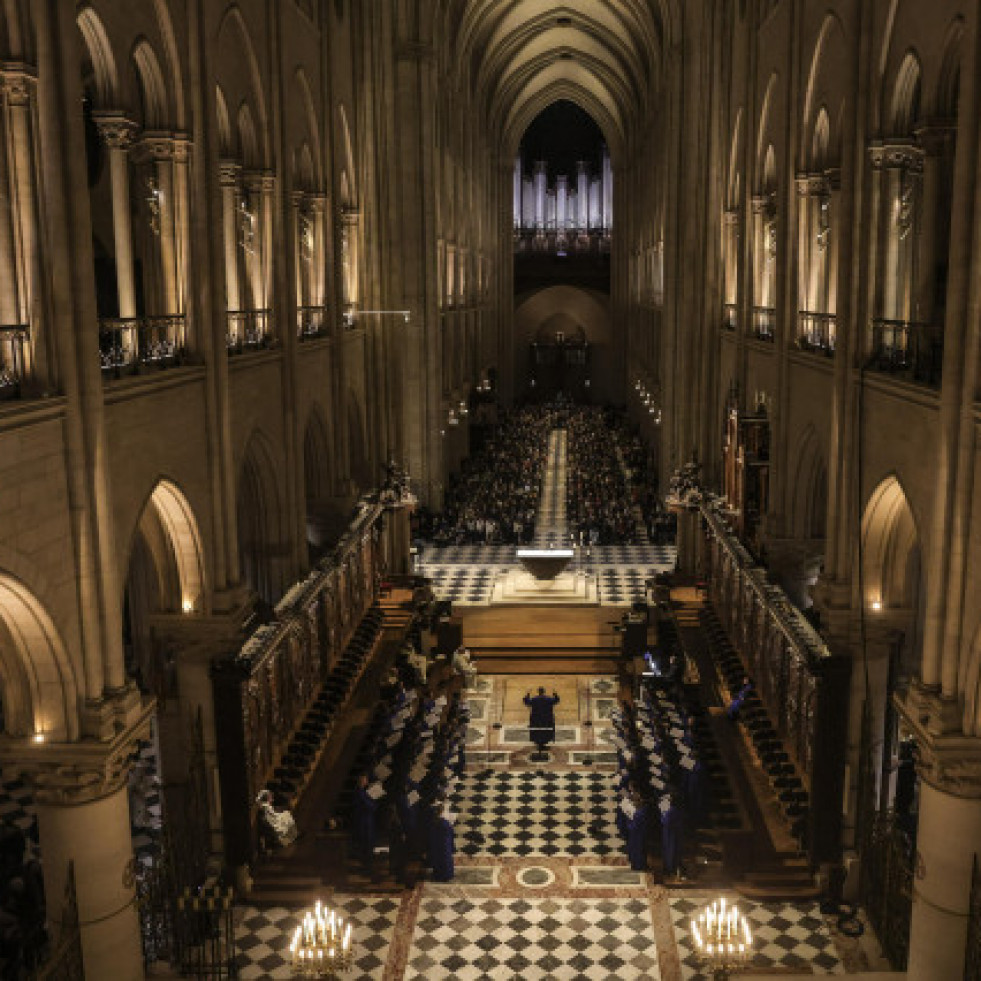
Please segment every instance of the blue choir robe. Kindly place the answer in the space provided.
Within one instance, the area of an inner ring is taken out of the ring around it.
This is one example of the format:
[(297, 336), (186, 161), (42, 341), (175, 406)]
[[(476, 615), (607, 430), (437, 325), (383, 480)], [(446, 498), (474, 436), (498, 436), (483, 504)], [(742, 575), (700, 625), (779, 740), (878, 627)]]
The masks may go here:
[(447, 882), (452, 880), (454, 876), (454, 830), (452, 824), (444, 816), (440, 815), (432, 818), (429, 829), (429, 862), (433, 869), (433, 876), (435, 882)]
[(681, 815), (677, 805), (671, 805), (666, 810), (661, 812), (662, 859), (665, 875), (675, 875), (680, 863), (681, 829)]
[(376, 838), (375, 817), (378, 801), (369, 796), (366, 788), (357, 787), (354, 794), (352, 832), (356, 850), (364, 863), (369, 863), (374, 851)]
[(537, 695), (533, 697), (526, 695), (523, 701), (531, 710), (529, 724), (530, 738), (540, 749), (544, 747), (555, 739), (555, 730), (554, 707), (560, 701), (558, 696)]
[(647, 835), (647, 806), (642, 804), (636, 810), (633, 817), (627, 823), (627, 850), (631, 868), (640, 871), (646, 870), (647, 864), (646, 845)]
[(741, 687), (739, 691), (730, 704), (726, 711), (727, 716), (732, 722), (736, 719), (745, 701), (752, 691), (752, 683), (747, 683)]

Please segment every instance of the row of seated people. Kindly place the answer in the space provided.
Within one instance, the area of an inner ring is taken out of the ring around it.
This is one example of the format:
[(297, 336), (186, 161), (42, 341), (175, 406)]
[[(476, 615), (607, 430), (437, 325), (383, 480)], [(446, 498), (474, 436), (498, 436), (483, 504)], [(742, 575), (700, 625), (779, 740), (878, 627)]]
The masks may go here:
[(274, 779), (267, 783), (272, 803), (285, 803), (288, 807), (292, 807), (308, 781), (337, 722), (340, 711), (353, 691), (368, 661), (382, 626), (383, 612), (374, 606), (365, 614), (300, 725), (292, 736), (278, 766), (274, 770)]
[(369, 876), (374, 874), (374, 856), (381, 841), (387, 849), (390, 870), (396, 881), (407, 882), (422, 862), (431, 869), (434, 881), (451, 881), (454, 875), (455, 817), (448, 805), (465, 765), (465, 740), (470, 710), (458, 695), (434, 697), (429, 688), (406, 690), (400, 687), (376, 715), (376, 724), (359, 757), (360, 770), (349, 806), (353, 852)]
[(739, 656), (713, 611), (707, 607), (702, 614), (702, 625), (709, 640), (720, 679), (730, 698), (726, 713), (731, 722), (741, 724), (750, 736), (760, 763), (766, 773), (793, 835), (803, 851), (806, 846), (808, 794), (776, 728), (772, 723)]
[(420, 535), (440, 544), (525, 544), (532, 541), (548, 449), (548, 437), (558, 420), (560, 411), (550, 407), (526, 407), (503, 413), (497, 432), (481, 451), (464, 461), (459, 474), (450, 477), (441, 514), (421, 515)]
[(646, 827), (642, 838), (635, 827), (638, 815), (655, 812), (660, 822), (662, 862), (666, 878), (680, 874), (681, 847), (685, 831), (697, 828), (703, 821), (705, 813), (705, 773), (692, 734), (690, 720), (683, 705), (666, 692), (645, 684), (638, 706), (625, 702), (613, 713), (614, 741), (618, 753), (620, 794), (618, 826), (627, 839), (628, 853), (633, 868), (646, 868)]
[(634, 488), (628, 486), (625, 471), (617, 452), (618, 418), (612, 410), (584, 405), (569, 412), (567, 426), (567, 520), (574, 532), (584, 543), (604, 545), (637, 543), (637, 518)]

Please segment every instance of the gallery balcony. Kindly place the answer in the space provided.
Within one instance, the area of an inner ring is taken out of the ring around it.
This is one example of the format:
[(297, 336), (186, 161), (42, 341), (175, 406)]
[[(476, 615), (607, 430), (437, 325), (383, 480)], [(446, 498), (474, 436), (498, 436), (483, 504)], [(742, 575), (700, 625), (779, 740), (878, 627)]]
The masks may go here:
[(934, 388), (940, 388), (942, 374), (943, 352), (943, 328), (930, 324), (892, 319), (874, 319), (871, 326), (871, 344), (867, 368), (882, 373), (894, 375), (908, 381)]
[(751, 336), (758, 340), (770, 343), (774, 343), (776, 328), (776, 310), (772, 307), (753, 306), (752, 315), (752, 325)]
[(99, 342), (101, 367), (104, 378), (114, 378), (167, 368), (182, 363), (185, 357), (185, 319), (182, 315), (121, 318), (101, 318), (99, 322)]
[(739, 318), (738, 313), (738, 304), (734, 303), (725, 303), (723, 310), (723, 329), (727, 331), (736, 332), (738, 329)]
[(22, 385), (25, 380), (27, 362), (26, 357), (29, 340), (29, 327), (25, 325), (0, 325), (0, 401), (18, 398), (22, 393)]
[(833, 358), (836, 346), (837, 320), (836, 314), (810, 311), (798, 311), (797, 345), (801, 350), (825, 355)]
[(227, 331), (226, 338), (228, 351), (233, 354), (248, 350), (257, 350), (273, 346), (272, 326), (273, 320), (272, 311), (267, 309), (227, 311)]
[(297, 335), (300, 341), (304, 341), (331, 336), (330, 325), (327, 308), (323, 306), (305, 305), (297, 308)]

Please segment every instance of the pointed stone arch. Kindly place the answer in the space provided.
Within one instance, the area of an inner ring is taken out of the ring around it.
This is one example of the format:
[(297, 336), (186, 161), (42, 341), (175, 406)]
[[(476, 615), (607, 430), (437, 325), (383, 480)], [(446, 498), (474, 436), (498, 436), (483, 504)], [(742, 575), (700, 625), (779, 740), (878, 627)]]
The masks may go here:
[(885, 114), (888, 121), (889, 135), (896, 137), (913, 137), (915, 127), (921, 116), (922, 82), (922, 69), (920, 59), (914, 50), (910, 48), (904, 56), (897, 71), (895, 82), (892, 87), (888, 110)]
[(828, 482), (827, 456), (817, 432), (813, 424), (807, 424), (798, 443), (797, 460), (794, 475), (791, 521), (794, 537), (803, 540), (824, 540), (826, 527)]
[(50, 615), (37, 597), (21, 578), (0, 566), (0, 685), (2, 689), (5, 733), (17, 737), (41, 737), (55, 741), (76, 740), (79, 736), (78, 709), (80, 694), (75, 672), (62, 638)]
[(98, 15), (90, 4), (86, 4), (77, 11), (76, 21), (93, 68), (98, 109), (118, 109), (120, 104), (120, 90), (118, 73), (114, 54), (105, 28)]
[(268, 438), (258, 429), (251, 434), (242, 457), (237, 485), (237, 530), (243, 579), (268, 604), (274, 604), (283, 588), (281, 572), (276, 557), (282, 550), (282, 511), (276, 473), (275, 456)]
[(897, 476), (891, 475), (882, 480), (870, 495), (863, 514), (861, 528), (863, 550), (862, 573), (863, 595), (857, 599), (873, 609), (877, 603), (884, 609), (915, 609), (919, 598), (920, 552), (920, 538), (915, 519), (906, 494)]
[(133, 48), (131, 59), (134, 69), (141, 105), (142, 129), (151, 131), (168, 129), (171, 124), (171, 113), (169, 105), (168, 89), (155, 50), (146, 38), (139, 38)]

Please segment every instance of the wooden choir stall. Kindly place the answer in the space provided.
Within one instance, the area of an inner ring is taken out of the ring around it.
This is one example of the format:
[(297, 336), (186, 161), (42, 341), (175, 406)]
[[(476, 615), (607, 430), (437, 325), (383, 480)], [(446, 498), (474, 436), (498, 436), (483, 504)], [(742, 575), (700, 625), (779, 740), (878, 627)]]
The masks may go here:
[(832, 653), (817, 632), (780, 589), (769, 582), (764, 569), (756, 563), (728, 524), (720, 501), (705, 500), (700, 506), (702, 529), (702, 565), (711, 601), (760, 698), (806, 790), (808, 800), (803, 843), (813, 868), (824, 862), (837, 863), (841, 858), (842, 802), (847, 736), (850, 661)]
[[(366, 506), (330, 555), (304, 579), (293, 586), (276, 607), (274, 620), (256, 631), (238, 652), (214, 660), (211, 670), (214, 702), (225, 862), (228, 868), (239, 870), (253, 862), (258, 846), (257, 797), (262, 788), (273, 787), (279, 800), (294, 808), (363, 672), (372, 661), (381, 636), (381, 616), (375, 604), (381, 579), (392, 568), (393, 548), (407, 547), (405, 507), (376, 504)], [(308, 732), (323, 733), (312, 762), (307, 748), (305, 777), (284, 785), (281, 777), (296, 739), (302, 736), (309, 747)], [(319, 723), (311, 729), (310, 717), (315, 711)]]

